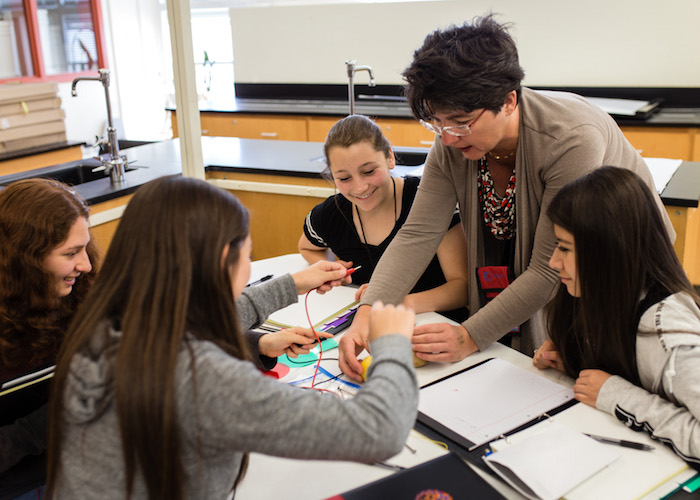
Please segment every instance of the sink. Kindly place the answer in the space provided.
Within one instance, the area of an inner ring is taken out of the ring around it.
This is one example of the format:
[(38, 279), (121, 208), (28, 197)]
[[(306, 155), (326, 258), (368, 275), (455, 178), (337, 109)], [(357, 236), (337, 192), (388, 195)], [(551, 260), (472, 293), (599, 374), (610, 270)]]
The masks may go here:
[[(46, 168), (38, 170), (22, 172), (22, 173), (9, 176), (7, 180), (0, 182), (0, 186), (5, 186), (14, 181), (36, 177), (56, 180), (69, 185), (78, 185), (101, 179), (109, 179), (109, 175), (106, 175), (104, 170), (92, 171), (101, 165), (98, 161), (93, 161), (89, 163), (73, 165), (62, 167)], [(135, 169), (128, 167), (124, 170), (128, 172)]]

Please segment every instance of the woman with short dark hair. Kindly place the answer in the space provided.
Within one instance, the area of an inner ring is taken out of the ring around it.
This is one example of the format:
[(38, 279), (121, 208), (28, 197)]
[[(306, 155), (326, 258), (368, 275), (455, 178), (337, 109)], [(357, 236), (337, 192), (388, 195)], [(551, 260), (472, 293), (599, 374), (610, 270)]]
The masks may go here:
[[(505, 26), (487, 16), (466, 24), (435, 31), (428, 36), (405, 71), (406, 93), (414, 115), (438, 137), (428, 156), (418, 193), (407, 221), (395, 237), (377, 267), (360, 308), (378, 299), (399, 304), (434, 252), (448, 228), (454, 206), (458, 204), (468, 244), (469, 294), (470, 317), (457, 327), (446, 323), (417, 326), (413, 338), (413, 348), (419, 358), (428, 361), (456, 361), (499, 340), (529, 355), (546, 338), (541, 310), (555, 289), (556, 273), (546, 265), (556, 243), (546, 210), (553, 197), (567, 183), (605, 164), (621, 165), (641, 176), (651, 192), (669, 235), (675, 235), (646, 164), (610, 116), (578, 95), (560, 92), (538, 91), (520, 87), (523, 75), (515, 45)], [(356, 356), (366, 345), (363, 325), (354, 325), (340, 342), (340, 366), (346, 374), (358, 380), (361, 368)], [(515, 279), (484, 295), (490, 268)]]

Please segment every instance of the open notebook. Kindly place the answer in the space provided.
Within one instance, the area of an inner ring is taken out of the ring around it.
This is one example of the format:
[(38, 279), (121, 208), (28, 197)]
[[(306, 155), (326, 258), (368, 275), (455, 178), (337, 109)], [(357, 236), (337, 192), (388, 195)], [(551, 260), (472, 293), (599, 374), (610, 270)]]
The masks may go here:
[(535, 500), (556, 500), (619, 458), (619, 454), (611, 446), (607, 446), (565, 426), (552, 422), (542, 422), (547, 425), (538, 425), (539, 432), (532, 432), (529, 436), (510, 444), (504, 439), (490, 446), (498, 451), (484, 457), (484, 461), (503, 479), (526, 497)]
[[(560, 494), (567, 500), (587, 500), (659, 498), (663, 496), (658, 490), (690, 470), (687, 464), (667, 447), (655, 442), (644, 433), (636, 432), (626, 427), (613, 416), (583, 404), (578, 404), (550, 418), (500, 440), (492, 442), (489, 446), (496, 452), (486, 457), (485, 461), (497, 459), (505, 450), (511, 448), (517, 456), (527, 455), (527, 460), (537, 467), (537, 471), (543, 471), (549, 452), (561, 458), (554, 467), (566, 465), (576, 444), (569, 448), (567, 437), (551, 442), (555, 429), (566, 429), (568, 437), (574, 435), (577, 443), (584, 439), (585, 448), (576, 449), (582, 453), (592, 449), (592, 457), (600, 460), (590, 465), (588, 479), (578, 482), (570, 477), (569, 489)], [(583, 435), (584, 432), (648, 444), (654, 447), (652, 452), (599, 443)], [(620, 457), (601, 467), (606, 457), (596, 455), (600, 447), (608, 448), (609, 452)], [(548, 478), (556, 474), (568, 475), (551, 469), (545, 473)], [(535, 450), (528, 450), (527, 440), (534, 440)], [(540, 445), (546, 438), (548, 443), (547, 449)]]

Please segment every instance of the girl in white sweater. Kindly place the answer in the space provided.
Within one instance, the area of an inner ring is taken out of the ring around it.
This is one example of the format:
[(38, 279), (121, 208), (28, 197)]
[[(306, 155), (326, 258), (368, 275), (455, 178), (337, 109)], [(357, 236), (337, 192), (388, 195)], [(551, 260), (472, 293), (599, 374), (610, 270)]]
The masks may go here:
[(576, 378), (574, 393), (579, 401), (611, 413), (632, 429), (649, 432), (651, 437), (672, 446), (675, 452), (694, 466), (700, 465), (700, 299), (689, 282), (675, 253), (650, 191), (644, 182), (629, 170), (604, 166), (562, 188), (552, 202), (547, 212), (553, 223), (558, 244), (549, 263), (559, 274), (562, 283), (557, 295), (549, 305), (549, 339), (536, 352), (532, 363), (539, 368), (554, 368)]

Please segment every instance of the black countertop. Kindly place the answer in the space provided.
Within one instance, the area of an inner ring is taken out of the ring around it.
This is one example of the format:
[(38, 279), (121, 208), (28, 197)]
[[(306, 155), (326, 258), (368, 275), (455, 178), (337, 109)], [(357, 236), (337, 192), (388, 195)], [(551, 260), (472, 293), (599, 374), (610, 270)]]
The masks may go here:
[[(219, 137), (202, 137), (202, 145), (204, 164), (207, 170), (231, 171), (249, 173), (257, 173), (314, 178), (319, 178), (326, 165), (323, 159), (323, 144), (315, 142), (284, 141)], [(108, 177), (75, 186), (77, 190), (91, 205), (130, 194), (146, 182), (165, 175), (181, 174), (181, 157), (179, 139), (165, 141), (139, 146), (125, 150), (132, 167), (139, 167), (125, 173), (126, 180), (123, 185), (112, 186)], [(700, 196), (700, 162), (683, 162), (660, 195), (666, 205), (690, 207), (697, 207)], [(79, 165), (98, 166), (97, 160), (87, 159), (0, 177), (0, 184), (5, 185), (10, 182), (28, 177), (49, 176), (53, 172)], [(397, 175), (405, 175), (421, 163), (421, 157), (429, 152), (428, 148), (399, 147), (395, 149), (399, 165), (396, 170)]]
[[(201, 112), (225, 113), (266, 114), (293, 115), (330, 116), (344, 116), (349, 114), (349, 105), (347, 100), (295, 99), (277, 99), (235, 98), (228, 100), (216, 100), (200, 102), (199, 108)], [(648, 127), (653, 126), (676, 127), (700, 127), (700, 108), (696, 107), (662, 107), (645, 120), (630, 117), (618, 116), (612, 116), (620, 126), (639, 126)], [(384, 100), (375, 96), (365, 96), (361, 94), (356, 98), (355, 109), (356, 113), (378, 118), (395, 118), (412, 119), (413, 117), (408, 104), (400, 99)]]

